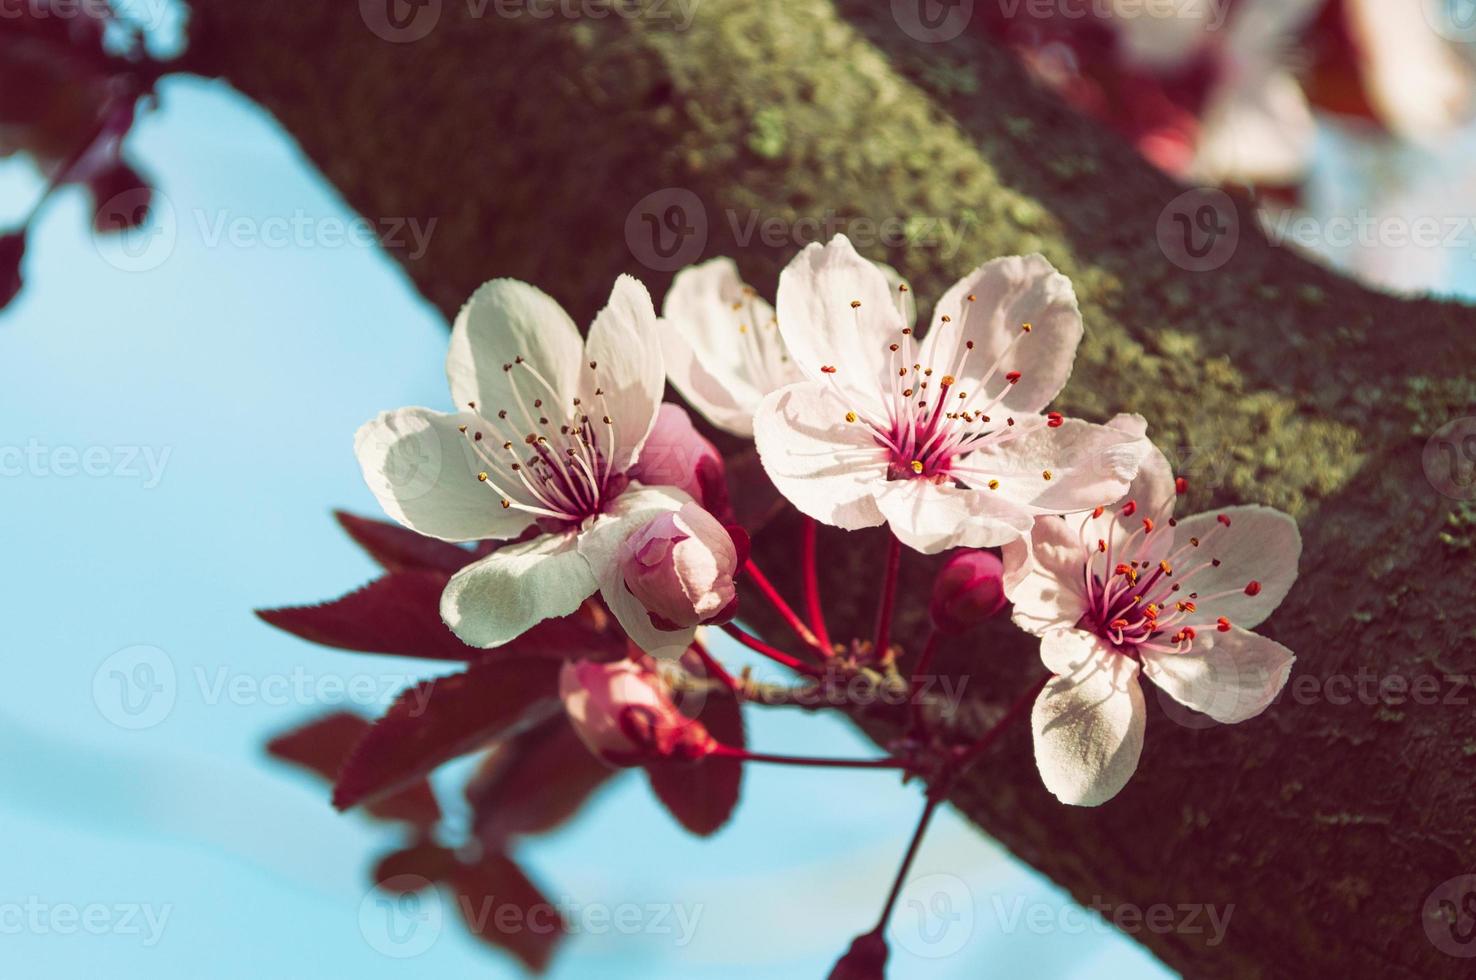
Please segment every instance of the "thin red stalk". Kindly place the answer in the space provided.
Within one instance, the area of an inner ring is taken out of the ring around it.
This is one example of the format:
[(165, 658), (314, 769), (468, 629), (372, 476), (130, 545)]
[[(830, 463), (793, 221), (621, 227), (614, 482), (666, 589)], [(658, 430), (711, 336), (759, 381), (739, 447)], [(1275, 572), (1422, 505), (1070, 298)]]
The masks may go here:
[(957, 758), (953, 768), (954, 776), (959, 775), (991, 746), (1013, 721), (1032, 705), (1040, 692), (1051, 678), (1048, 674), (1023, 692), (1007, 710), (1005, 715), (970, 747)]
[(745, 646), (791, 669), (812, 677), (818, 677), (823, 674), (818, 668), (803, 662), (783, 651), (766, 643), (730, 622), (722, 625), (722, 629)]
[(816, 635), (801, 619), (782, 597), (774, 586), (750, 558), (745, 565), (745, 570), (765, 597), (800, 639), (809, 646), (828, 654), (828, 647), (823, 647)]
[(914, 729), (922, 726), (922, 709), (919, 698), (921, 680), (931, 666), (938, 644), (940, 634), (937, 629), (931, 629), (918, 660), (912, 672), (909, 683), (911, 724)]
[(818, 640), (824, 650), (826, 657), (832, 655), (833, 649), (820, 598), (817, 564), (817, 525), (813, 518), (806, 516), (803, 522), (803, 575), (805, 586), (806, 611), (811, 625)]
[(694, 640), (692, 646), (708, 673), (726, 686), (731, 691), (739, 691), (739, 684), (731, 675), (710, 653), (700, 641)]
[(889, 644), (898, 570), (900, 559), (901, 541), (894, 536), (890, 538), (885, 570), (880, 599), (874, 646), (874, 651), (877, 656), (883, 656)]
[(905, 881), (908, 872), (915, 858), (927, 829), (940, 801), (940, 796), (930, 792), (925, 807), (893, 884), (874, 932), (880, 933), (885, 929)]
[(852, 760), (758, 753), (718, 743), (711, 754), (722, 757), (738, 759), (744, 761), (833, 768), (901, 768), (906, 765), (902, 760), (891, 758), (864, 760)]

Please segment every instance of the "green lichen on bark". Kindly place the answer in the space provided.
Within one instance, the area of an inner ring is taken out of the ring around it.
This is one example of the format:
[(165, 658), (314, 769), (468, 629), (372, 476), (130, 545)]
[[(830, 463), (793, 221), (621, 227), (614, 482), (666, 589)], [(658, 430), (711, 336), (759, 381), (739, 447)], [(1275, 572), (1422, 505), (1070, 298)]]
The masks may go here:
[[(1476, 673), (1468, 512), (1433, 491), (1420, 469), (1426, 437), (1451, 417), (1476, 414), (1472, 311), (1460, 306), (1376, 295), (1263, 240), (1244, 201), (1238, 203), (1239, 243), (1223, 268), (1193, 274), (1169, 262), (1155, 232), (1160, 214), (1181, 191), (1109, 136), (1036, 91), (1011, 58), (969, 33), (947, 44), (923, 44), (899, 32), (884, 4), (845, 0), (704, 0), (687, 32), (667, 21), (476, 19), (450, 3), (432, 34), (413, 44), (387, 44), (366, 28), (354, 6), (196, 0), (195, 69), (224, 76), (272, 110), (353, 206), (367, 215), (438, 219), (429, 252), (405, 266), (420, 290), (448, 315), (482, 279), (505, 274), (539, 283), (587, 321), (620, 271), (641, 275), (659, 298), (669, 275), (642, 266), (625, 233), (632, 208), (651, 192), (683, 187), (703, 202), (710, 254), (732, 253), (764, 292), (799, 243), (743, 236), (752, 221), (825, 218), (900, 222), (901, 238), (865, 249), (902, 270), (925, 300), (986, 257), (1039, 250), (1074, 280), (1089, 330), (1062, 407), (1095, 420), (1134, 410), (1150, 419), (1152, 436), (1190, 475), (1189, 509), (1234, 502), (1268, 502), (1298, 516), (1306, 543), (1300, 584), (1264, 630), (1299, 652), (1297, 677), (1313, 680), (1312, 696), (1286, 696), (1262, 718), (1237, 727), (1181, 727), (1151, 701), (1147, 745), (1137, 778), (1110, 806), (1086, 812), (1060, 807), (1039, 787), (1025, 731), (1008, 736), (953, 801), (985, 829), (1086, 900), (1235, 905), (1224, 945), (1209, 948), (1206, 935), (1138, 933), (1164, 961), (1195, 976), (1457, 976), (1463, 965), (1426, 942), (1420, 918), (1428, 891), (1476, 862), (1469, 829), (1476, 820), (1476, 719), (1467, 708), (1331, 698), (1336, 677)], [(958, 727), (976, 732), (1040, 669), (1030, 642), (1002, 623), (945, 652), (939, 664), (971, 679)], [(824, 534), (832, 625), (868, 623), (881, 546), (877, 534)], [(908, 556), (899, 637), (915, 646), (930, 562)], [(783, 522), (757, 544), (786, 588), (790, 527)], [(883, 714), (858, 719), (879, 740), (895, 733), (895, 719)], [(958, 237), (929, 242), (930, 226)]]

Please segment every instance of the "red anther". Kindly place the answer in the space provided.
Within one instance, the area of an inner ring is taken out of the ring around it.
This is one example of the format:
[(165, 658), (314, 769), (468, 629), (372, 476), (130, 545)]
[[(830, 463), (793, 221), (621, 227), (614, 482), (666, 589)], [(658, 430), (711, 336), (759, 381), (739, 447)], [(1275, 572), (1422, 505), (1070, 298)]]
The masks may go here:
[(1118, 563), (1115, 568), (1115, 573), (1119, 575), (1129, 575), (1133, 574), (1133, 570), (1127, 563)]
[(1092, 514), (1092, 518), (1097, 518), (1101, 517), (1104, 512), (1104, 507), (1099, 505), (1093, 509)]
[(1180, 476), (1175, 479), (1175, 487), (1176, 493), (1181, 495), (1187, 492), (1188, 488), (1188, 482), (1184, 477)]
[(1150, 518), (1144, 518), (1142, 522), (1145, 533), (1151, 534), (1154, 529), (1154, 521)]
[(1007, 382), (1012, 385), (1017, 383), (1021, 377), (1021, 373), (1018, 371), (1010, 371), (1004, 376)]
[(1255, 580), (1251, 580), (1246, 586), (1244, 591), (1247, 596), (1256, 596), (1261, 592), (1262, 588), (1261, 583)]
[(1047, 414), (1047, 425), (1051, 428), (1058, 428), (1062, 426), (1064, 422), (1064, 418), (1060, 413), (1052, 411)]
[(1229, 632), (1231, 629), (1231, 623), (1227, 618), (1222, 616), (1217, 619), (1217, 630), (1220, 632)]
[(1097, 544), (1097, 548), (1099, 553), (1105, 553), (1107, 549), (1107, 544), (1105, 539), (1099, 539)]
[(1231, 526), (1231, 520), (1226, 514), (1221, 514), (1216, 517), (1218, 522), (1227, 527)]
[(1112, 620), (1108, 627), (1115, 630), (1123, 630), (1127, 628), (1129, 624), (1127, 620), (1120, 618)]
[(1129, 500), (1123, 507), (1121, 512), (1124, 517), (1131, 517), (1137, 511), (1137, 506), (1135, 501)]
[(1195, 639), (1196, 635), (1194, 628), (1186, 626), (1181, 629), (1180, 632), (1181, 636), (1185, 639), (1191, 640)]
[(836, 373), (836, 367), (829, 365), (822, 365), (821, 368), (822, 373), (831, 374)]

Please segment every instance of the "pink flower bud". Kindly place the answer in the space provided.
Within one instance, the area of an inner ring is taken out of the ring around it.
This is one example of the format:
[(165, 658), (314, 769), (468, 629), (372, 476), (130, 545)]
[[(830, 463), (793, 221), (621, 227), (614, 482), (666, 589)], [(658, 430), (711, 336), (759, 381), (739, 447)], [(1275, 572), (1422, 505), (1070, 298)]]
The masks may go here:
[(671, 402), (660, 406), (655, 424), (642, 448), (640, 458), (629, 475), (647, 486), (671, 486), (682, 490), (713, 514), (726, 519), (730, 511), (724, 462), (716, 447), (696, 430), (685, 410)]
[(956, 552), (944, 565), (935, 579), (929, 610), (934, 627), (946, 633), (962, 632), (994, 616), (1005, 604), (1003, 585), (1003, 563), (993, 552), (967, 549)]
[(673, 701), (670, 688), (647, 657), (604, 663), (583, 660), (564, 663), (560, 677), (560, 695), (568, 716), (578, 736), (595, 755), (616, 765), (633, 765), (660, 759), (694, 760), (708, 755), (717, 744), (702, 724), (683, 715)]
[(619, 552), (620, 569), (627, 589), (647, 609), (652, 625), (661, 630), (685, 629), (730, 618), (736, 609), (736, 592), (733, 577), (738, 565), (738, 552), (730, 532), (702, 507), (689, 502), (679, 510), (654, 518), (626, 539)]
[(25, 249), (26, 241), (24, 233), (13, 233), (0, 236), (0, 309), (4, 309), (19, 292), (22, 286), (21, 265)]

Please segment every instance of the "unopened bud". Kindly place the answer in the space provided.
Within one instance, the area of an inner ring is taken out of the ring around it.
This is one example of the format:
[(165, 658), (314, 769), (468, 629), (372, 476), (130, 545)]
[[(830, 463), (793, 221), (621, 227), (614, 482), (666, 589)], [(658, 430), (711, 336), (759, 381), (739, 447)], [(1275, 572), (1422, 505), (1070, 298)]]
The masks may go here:
[(935, 579), (929, 610), (934, 627), (945, 633), (960, 633), (996, 615), (1006, 603), (1003, 587), (1003, 563), (993, 552), (969, 549), (956, 552), (944, 565)]
[(616, 765), (634, 765), (657, 760), (694, 760), (709, 755), (717, 744), (702, 724), (683, 715), (674, 702), (671, 689), (647, 657), (604, 663), (588, 661), (567, 661), (560, 674), (560, 695), (574, 730), (593, 754)]
[(619, 552), (620, 569), (626, 588), (646, 608), (652, 625), (661, 630), (679, 630), (729, 619), (736, 610), (736, 590), (733, 579), (738, 565), (738, 551), (730, 532), (708, 512), (693, 502), (674, 512), (662, 514), (645, 524), (625, 541)]

